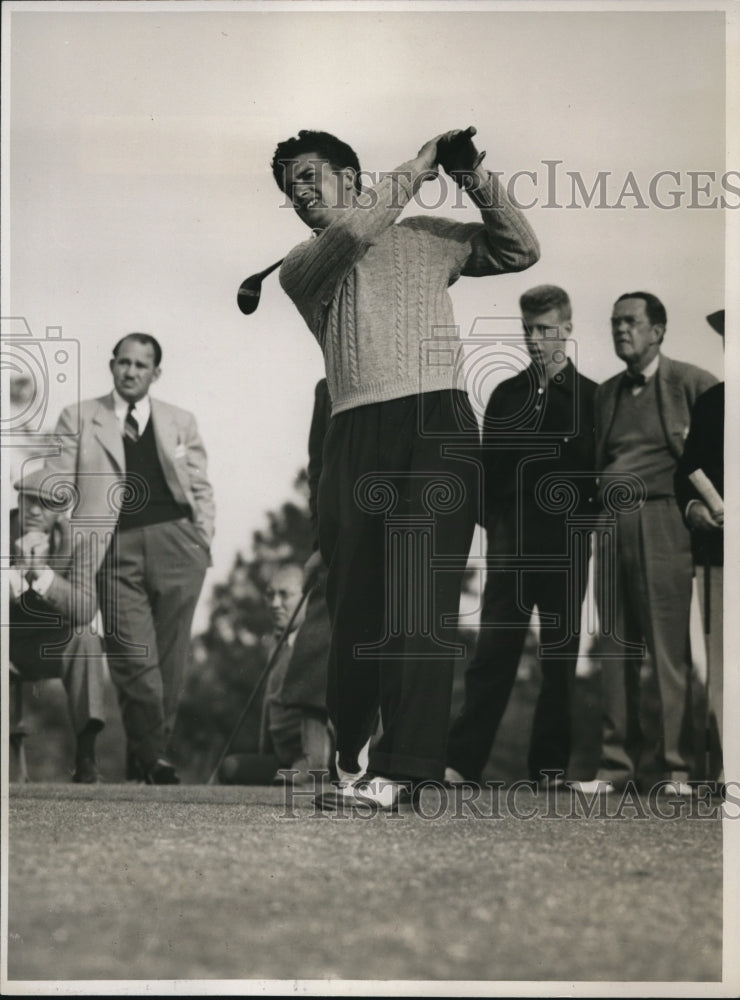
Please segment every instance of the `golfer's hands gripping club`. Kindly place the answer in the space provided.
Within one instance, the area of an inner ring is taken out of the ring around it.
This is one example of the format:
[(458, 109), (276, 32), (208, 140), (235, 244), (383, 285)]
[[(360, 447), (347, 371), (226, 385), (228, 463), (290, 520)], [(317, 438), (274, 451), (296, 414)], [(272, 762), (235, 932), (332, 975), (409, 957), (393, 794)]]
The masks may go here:
[(467, 190), (473, 189), (485, 180), (486, 171), (481, 168), (482, 161), (486, 154), (485, 151), (479, 152), (471, 139), (478, 132), (474, 126), (470, 126), (466, 129), (450, 131), (440, 138), (437, 144), (437, 162), (457, 184)]

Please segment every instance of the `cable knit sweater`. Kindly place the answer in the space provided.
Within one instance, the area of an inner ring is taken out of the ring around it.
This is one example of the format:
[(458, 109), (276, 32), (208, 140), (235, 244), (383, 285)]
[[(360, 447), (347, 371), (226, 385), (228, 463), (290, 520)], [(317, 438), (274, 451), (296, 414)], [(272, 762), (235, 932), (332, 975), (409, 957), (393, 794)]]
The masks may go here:
[(316, 237), (299, 244), (287, 256), (280, 270), (280, 283), (295, 304), (323, 349), (333, 414), (362, 405), (425, 392), (458, 387), (454, 350), (428, 350), (426, 342), (436, 335), (458, 338), (448, 288), (460, 275), (481, 276), (520, 271), (532, 265), (540, 257), (537, 239), (521, 212), (511, 205), (493, 175), (470, 196), (480, 209), (483, 223), (466, 223), (427, 216), (413, 217), (394, 224), (419, 181), (410, 164), (404, 164), (377, 184)]

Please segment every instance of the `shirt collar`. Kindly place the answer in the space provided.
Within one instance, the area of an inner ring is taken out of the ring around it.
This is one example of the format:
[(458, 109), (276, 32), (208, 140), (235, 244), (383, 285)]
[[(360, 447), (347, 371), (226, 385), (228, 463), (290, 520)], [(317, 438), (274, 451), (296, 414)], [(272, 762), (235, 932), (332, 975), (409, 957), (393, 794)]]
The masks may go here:
[(647, 380), (654, 376), (658, 370), (660, 359), (660, 354), (657, 354), (642, 371), (641, 373), (645, 378)]
[[(145, 425), (150, 415), (151, 409), (151, 404), (149, 396), (147, 395), (135, 403), (133, 410), (141, 427)], [(128, 411), (129, 404), (114, 388), (113, 393), (114, 411), (119, 422), (123, 422)]]

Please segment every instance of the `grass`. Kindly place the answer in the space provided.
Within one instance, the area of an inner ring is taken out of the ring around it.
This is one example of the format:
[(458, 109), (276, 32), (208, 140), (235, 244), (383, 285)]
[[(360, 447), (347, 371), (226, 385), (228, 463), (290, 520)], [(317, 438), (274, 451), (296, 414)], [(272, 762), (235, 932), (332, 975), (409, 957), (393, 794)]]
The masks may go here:
[(684, 810), (676, 820), (635, 819), (629, 809), (609, 818), (585, 817), (570, 804), (522, 790), (516, 795), (483, 793), (478, 816), (451, 792), (442, 812), (437, 791), (428, 789), (418, 810), (363, 819), (314, 814), (309, 797), (301, 797), (287, 810), (279, 788), (31, 785), (13, 787), (10, 801), (9, 972), (10, 980), (121, 979), (313, 979), (522, 981), (712, 981), (721, 978), (722, 833), (717, 809), (693, 818)]

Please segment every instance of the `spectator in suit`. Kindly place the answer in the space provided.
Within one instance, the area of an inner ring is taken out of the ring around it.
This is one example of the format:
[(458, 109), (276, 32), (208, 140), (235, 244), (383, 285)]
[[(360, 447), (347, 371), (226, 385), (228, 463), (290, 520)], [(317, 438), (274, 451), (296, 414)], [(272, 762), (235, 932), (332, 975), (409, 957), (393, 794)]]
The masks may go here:
[[(305, 602), (301, 607), (303, 594), (303, 570), (298, 564), (289, 564), (275, 570), (265, 594), (273, 618), (274, 636), (265, 648), (268, 657), (274, 654), (274, 647), (290, 624), (290, 631), (283, 641), (266, 682), (260, 736), (260, 751), (261, 755), (274, 754), (280, 768), (294, 768), (307, 772), (305, 744), (310, 737), (304, 726), (303, 712), (300, 706), (286, 704), (282, 694), (287, 672), (292, 658), (297, 635), (305, 619)], [(291, 619), (298, 608), (298, 612), (291, 624)], [(325, 761), (318, 766), (327, 766)]]
[[(725, 386), (722, 382), (711, 387), (697, 399), (692, 411), (690, 429), (675, 475), (675, 493), (680, 512), (691, 532), (692, 553), (698, 582), (706, 642), (707, 662), (707, 679), (709, 702), (719, 752), (716, 756), (721, 757), (723, 714), (723, 533), (724, 519), (721, 509), (698, 490), (690, 476), (698, 470), (703, 472), (720, 498), (724, 497), (724, 420)], [(720, 310), (707, 317), (709, 325), (724, 338), (725, 310)]]
[(25, 475), (14, 484), (19, 493), (19, 507), (10, 513), (11, 566), (8, 571), (9, 589), (10, 659), (24, 682), (61, 677), (67, 696), (69, 713), (76, 739), (75, 762), (72, 780), (78, 783), (96, 783), (99, 779), (95, 757), (96, 736), (104, 728), (104, 664), (101, 638), (89, 628), (97, 613), (94, 563), (88, 538), (75, 537), (61, 501), (42, 469)]
[(113, 381), (113, 393), (64, 409), (57, 424), (59, 453), (47, 460), (46, 470), (57, 482), (67, 483), (79, 496), (72, 522), (91, 536), (100, 568), (98, 579), (109, 671), (116, 686), (127, 740), (127, 776), (154, 784), (179, 783), (179, 776), (167, 753), (190, 652), (191, 623), (209, 559), (214, 519), (213, 496), (206, 469), (206, 453), (192, 413), (150, 397), (149, 389), (161, 374), (162, 349), (154, 336), (133, 332), (116, 343), (110, 365)]
[[(656, 296), (641, 291), (622, 294), (613, 306), (611, 321), (614, 350), (627, 369), (599, 386), (595, 396), (596, 456), (600, 495), (605, 504), (602, 528), (615, 530), (614, 574), (597, 573), (597, 597), (601, 627), (603, 715), (600, 765), (595, 780), (574, 783), (587, 793), (606, 793), (619, 788), (635, 777), (643, 742), (639, 718), (641, 665), (646, 645), (656, 675), (661, 707), (660, 755), (666, 790), (688, 796), (693, 753), (691, 736), (689, 615), (693, 572), (689, 536), (675, 501), (674, 476), (683, 451), (693, 404), (717, 379), (696, 366), (669, 359), (660, 352), (668, 323), (665, 308)], [(614, 485), (623, 484), (615, 501)]]
[[(587, 545), (569, 547), (568, 522), (573, 515), (593, 511), (594, 475), (593, 399), (596, 386), (566, 356), (566, 343), (572, 332), (572, 310), (567, 292), (555, 286), (542, 285), (525, 292), (520, 299), (524, 336), (531, 363), (525, 370), (498, 385), (487, 406), (482, 434), (485, 493), (484, 509), (490, 562), (483, 599), (480, 631), (475, 654), (465, 674), (465, 702), (449, 733), (447, 782), (480, 781), (513, 687), (531, 616), (536, 607), (541, 619), (540, 639), (542, 683), (533, 720), (528, 759), (529, 778), (536, 783), (562, 784), (568, 766), (571, 740), (571, 701), (580, 637), (580, 613), (586, 587), (589, 553)], [(548, 504), (548, 481), (553, 491), (573, 490), (573, 502), (566, 511)], [(566, 572), (552, 560), (569, 556), (572, 563)], [(522, 557), (535, 561), (522, 570)]]

